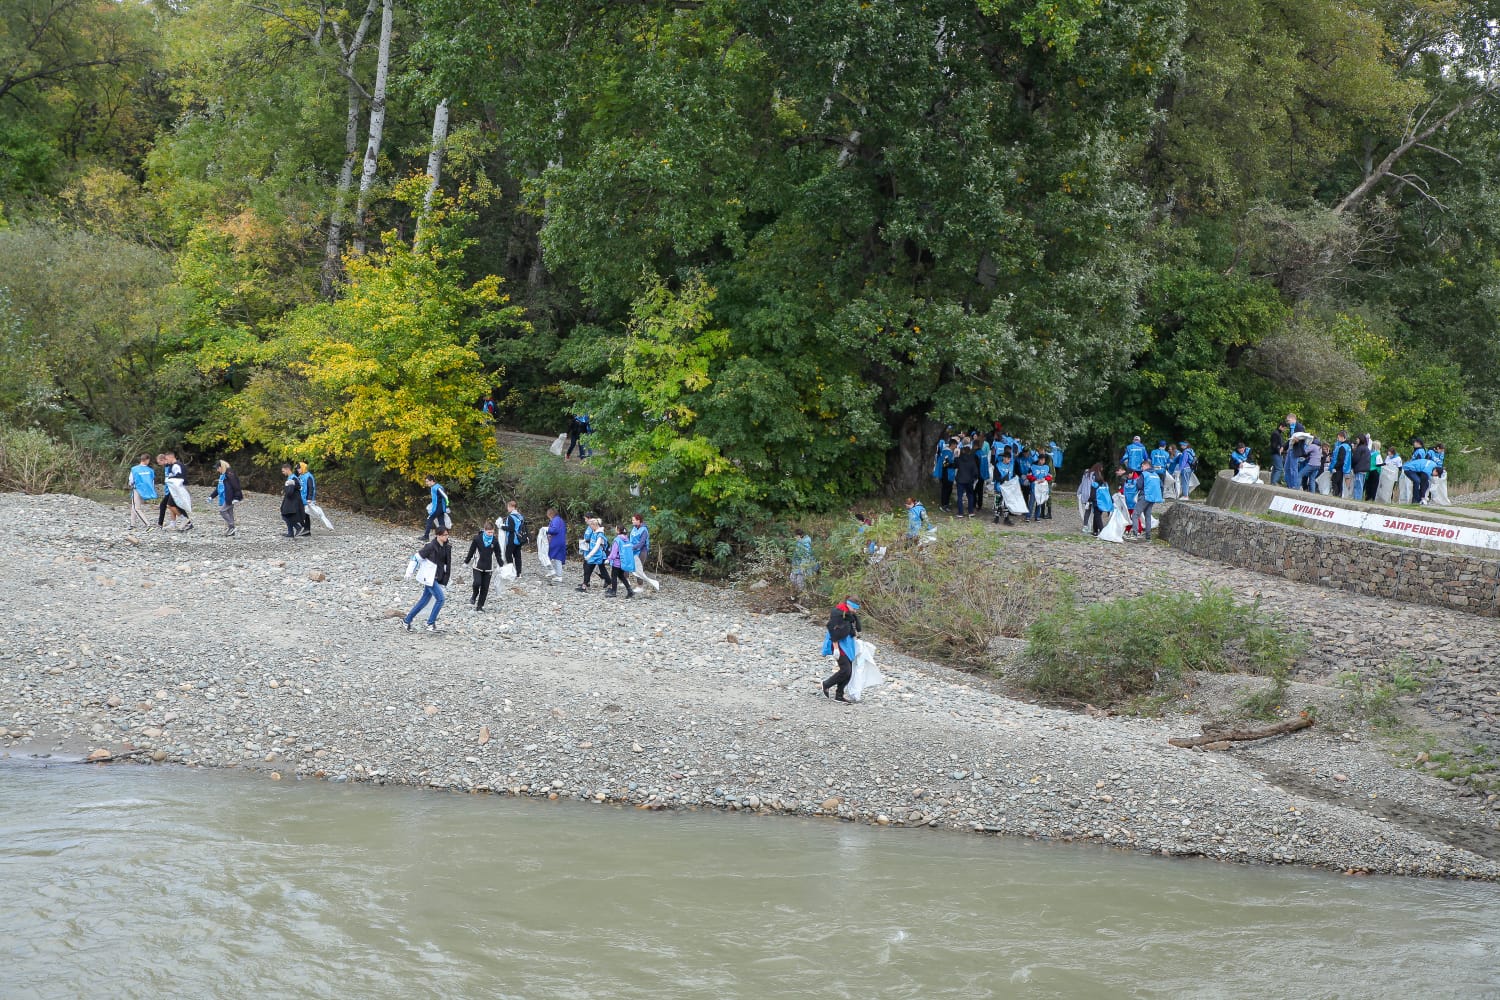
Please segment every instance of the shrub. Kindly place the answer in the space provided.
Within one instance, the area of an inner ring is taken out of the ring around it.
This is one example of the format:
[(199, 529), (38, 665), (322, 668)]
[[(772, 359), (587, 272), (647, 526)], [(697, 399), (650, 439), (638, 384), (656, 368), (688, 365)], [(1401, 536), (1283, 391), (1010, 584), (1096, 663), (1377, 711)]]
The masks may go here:
[[(979, 526), (944, 526), (936, 541), (915, 548), (905, 545), (905, 516), (886, 515), (862, 532), (858, 523), (844, 518), (814, 552), (821, 569), (809, 582), (809, 591), (831, 604), (850, 593), (859, 596), (864, 620), (906, 652), (973, 666), (987, 664), (993, 639), (1002, 636), (1019, 637), (1063, 592), (1064, 578), (1056, 572), (1026, 563), (1006, 561), (1003, 539)], [(782, 574), (778, 582), (785, 582), (785, 545), (766, 541), (756, 547), (757, 566)], [(872, 541), (887, 548), (886, 558), (872, 564), (866, 546)]]
[[(628, 523), (632, 513), (643, 512), (640, 501), (630, 495), (627, 482), (594, 467), (568, 463), (548, 452), (526, 448), (504, 448), (499, 461), (482, 466), (464, 500), (454, 500), (466, 520), (471, 512), (475, 520), (492, 519), (504, 512), (506, 501), (514, 499), (530, 524), (535, 524), (549, 506), (555, 508), (572, 525), (586, 515), (601, 517), (607, 524)], [(653, 531), (653, 553), (659, 547)]]
[(1064, 594), (1054, 610), (1038, 619), (1027, 632), (1028, 686), (1040, 694), (1106, 705), (1175, 686), (1187, 670), (1222, 672), (1268, 673), (1295, 661), (1301, 642), (1266, 623), (1258, 604), (1240, 605), (1226, 589), (1205, 586), (1198, 594), (1156, 592), (1080, 607), (1072, 593)]
[(123, 489), (124, 478), (117, 463), (100, 452), (71, 442), (60, 442), (38, 428), (0, 428), (0, 489), (36, 493), (60, 491), (77, 491), (108, 486), (116, 479)]

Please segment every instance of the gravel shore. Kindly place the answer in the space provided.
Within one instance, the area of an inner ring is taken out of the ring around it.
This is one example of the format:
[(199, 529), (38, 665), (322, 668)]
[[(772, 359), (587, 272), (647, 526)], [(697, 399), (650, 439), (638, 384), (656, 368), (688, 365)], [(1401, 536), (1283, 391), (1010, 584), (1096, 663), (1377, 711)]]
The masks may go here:
[[(468, 608), (469, 572), (459, 567), (436, 635), (407, 634), (398, 620), (420, 591), (401, 577), (417, 533), (334, 513), (337, 530), (296, 541), (280, 539), (274, 499), (252, 494), (242, 506), (240, 538), (226, 539), (211, 509), (192, 533), (127, 533), (123, 509), (69, 496), (2, 495), (5, 606), (0, 626), (0, 754), (136, 750), (132, 759), (259, 769), (274, 777), (391, 783), (667, 808), (723, 808), (1088, 841), (1171, 855), (1311, 865), (1336, 871), (1500, 878), (1493, 805), (1416, 770), (1403, 768), (1356, 730), (1323, 729), (1225, 753), (1177, 750), (1166, 737), (1197, 733), (1196, 719), (1095, 718), (1007, 699), (1000, 684), (881, 651), (886, 683), (849, 708), (819, 696), (821, 624), (798, 616), (755, 614), (732, 592), (669, 576), (659, 594), (613, 601), (568, 585), (542, 584), (532, 559), (518, 585), (500, 588), (482, 615)], [(1088, 559), (1109, 579), (1140, 576), (1139, 552), (1193, 568), (1181, 575), (1310, 599), (1295, 585), (1190, 559), (1162, 548), (1018, 537), (1015, 551), (1058, 563)], [(1480, 620), (1421, 608), (1422, 619), (1443, 633)], [(1372, 600), (1335, 595), (1362, 608)], [(1406, 606), (1374, 601), (1390, 614)], [(455, 535), (456, 559), (468, 538)]]

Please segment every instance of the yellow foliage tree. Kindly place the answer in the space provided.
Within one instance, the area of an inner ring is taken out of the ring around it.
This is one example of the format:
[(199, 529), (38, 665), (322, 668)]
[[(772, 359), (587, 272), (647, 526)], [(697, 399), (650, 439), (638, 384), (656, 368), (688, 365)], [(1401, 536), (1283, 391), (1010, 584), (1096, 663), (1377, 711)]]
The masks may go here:
[[(469, 284), (461, 268), (463, 251), (472, 243), (461, 236), (461, 227), (473, 217), (461, 200), (435, 204), (423, 219), (421, 247), (415, 250), (392, 233), (385, 234), (383, 250), (348, 259), (345, 295), (334, 302), (308, 304), (285, 315), (268, 340), (243, 347), (233, 359), (218, 355), (211, 364), (250, 364), (255, 368), (244, 391), (226, 401), (234, 443), (265, 447), (270, 461), (300, 456), (344, 463), (359, 471), (382, 470), (414, 483), (429, 475), (450, 483), (468, 483), (481, 463), (497, 457), (493, 430), (477, 405), (498, 375), (485, 370), (478, 352), (481, 333), (501, 327), (527, 325), (493, 274)], [(397, 189), (419, 204), (425, 184), (412, 182)]]

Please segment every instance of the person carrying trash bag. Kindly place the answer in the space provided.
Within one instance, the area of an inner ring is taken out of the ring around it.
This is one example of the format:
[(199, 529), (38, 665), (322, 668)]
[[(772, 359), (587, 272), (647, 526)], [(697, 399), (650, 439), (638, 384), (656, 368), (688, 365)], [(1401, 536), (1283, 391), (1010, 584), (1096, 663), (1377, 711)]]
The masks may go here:
[(823, 656), (835, 655), (838, 669), (828, 678), (822, 682), (821, 693), (828, 698), (830, 689), (835, 690), (834, 699), (847, 704), (845, 690), (852, 677), (853, 663), (858, 653), (856, 641), (861, 629), (857, 614), (861, 605), (851, 597), (847, 597), (832, 609), (822, 649)]

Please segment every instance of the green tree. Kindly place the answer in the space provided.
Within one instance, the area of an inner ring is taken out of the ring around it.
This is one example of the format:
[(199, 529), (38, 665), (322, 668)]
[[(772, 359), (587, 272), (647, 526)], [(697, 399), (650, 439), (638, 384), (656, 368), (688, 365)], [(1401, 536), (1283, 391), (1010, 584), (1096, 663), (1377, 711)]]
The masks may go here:
[[(523, 321), (491, 275), (470, 283), (462, 271), (463, 226), (472, 220), (472, 208), (438, 202), (429, 214), (420, 251), (387, 232), (382, 249), (347, 261), (349, 285), (338, 300), (301, 305), (279, 320), (266, 341), (218, 341), (204, 348), (201, 365), (215, 375), (237, 365), (251, 368), (244, 389), (224, 401), (225, 423), (208, 425), (198, 436), (205, 445), (221, 438), (232, 447), (251, 445), (263, 449), (266, 463), (294, 455), (344, 463), (364, 476), (366, 486), (377, 486), (387, 473), (414, 484), (428, 473), (458, 484), (470, 481), (479, 465), (496, 457), (495, 436), (477, 404), (492, 380), (476, 353), (481, 332)], [(426, 183), (418, 177), (403, 185), (400, 194), (412, 204), (421, 203)]]

